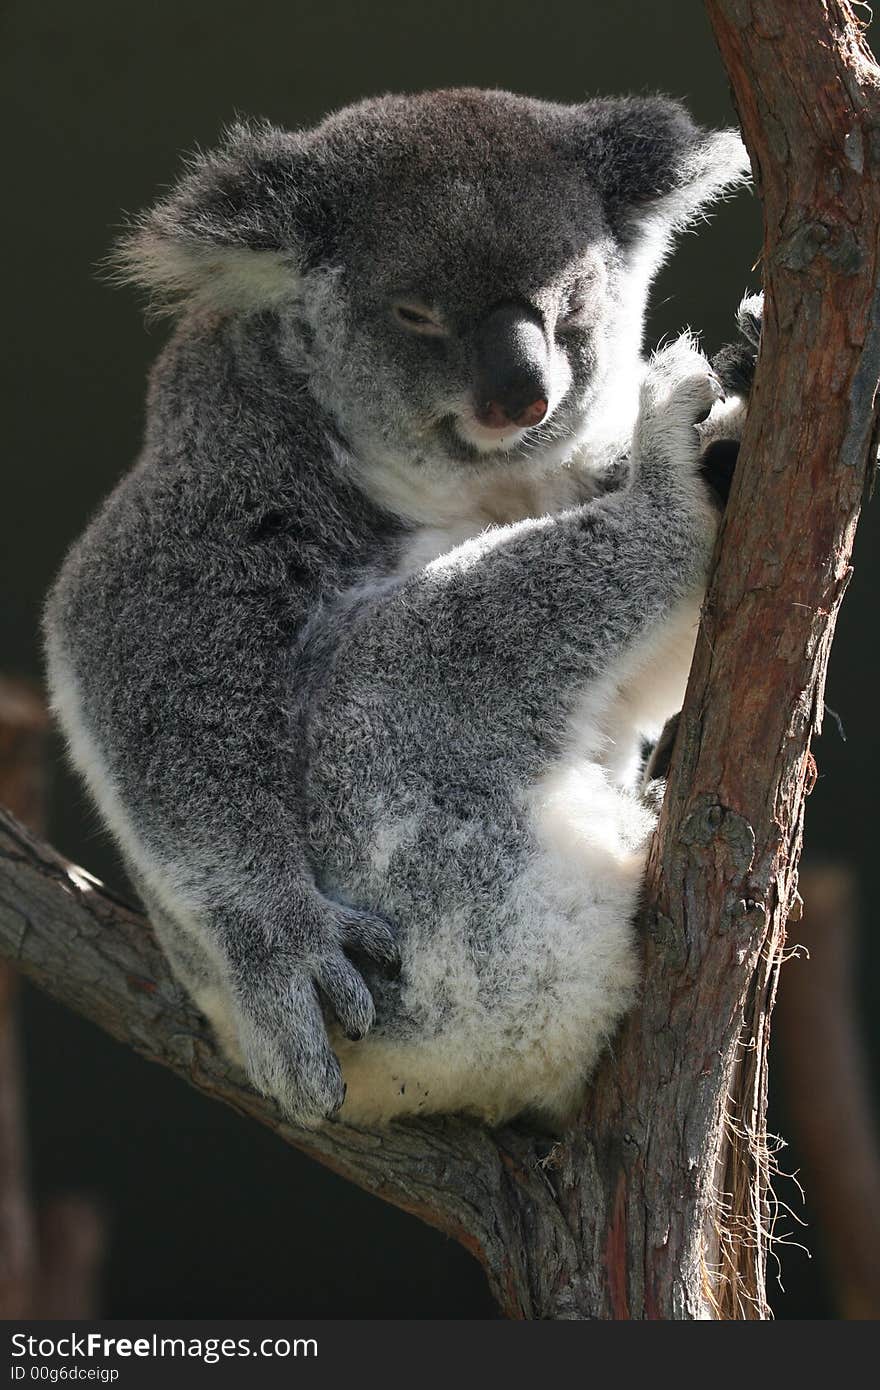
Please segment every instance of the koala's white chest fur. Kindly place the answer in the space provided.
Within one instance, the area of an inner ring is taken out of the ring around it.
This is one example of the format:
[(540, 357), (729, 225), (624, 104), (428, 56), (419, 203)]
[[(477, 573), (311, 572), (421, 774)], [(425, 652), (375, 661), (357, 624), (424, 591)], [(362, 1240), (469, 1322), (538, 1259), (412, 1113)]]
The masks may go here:
[(419, 475), (389, 459), (373, 465), (359, 464), (336, 448), (334, 452), (341, 466), (355, 475), (373, 500), (409, 522), (414, 528), (398, 559), (396, 575), (411, 575), (489, 528), (507, 525), (530, 518), (550, 515), (588, 499), (595, 487), (590, 470), (577, 460), (540, 472), (528, 466), (503, 463), (494, 468), (483, 466), (478, 472), (455, 474), (437, 465), (429, 476)]

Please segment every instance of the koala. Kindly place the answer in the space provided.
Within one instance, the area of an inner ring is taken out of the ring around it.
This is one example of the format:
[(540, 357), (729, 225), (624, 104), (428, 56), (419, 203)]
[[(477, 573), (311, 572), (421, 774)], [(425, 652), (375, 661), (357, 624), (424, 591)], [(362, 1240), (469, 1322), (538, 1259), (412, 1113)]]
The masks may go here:
[(747, 162), (737, 134), (700, 130), (679, 103), (662, 97), (602, 99), (566, 106), (499, 91), (451, 90), (365, 100), (300, 133), (239, 123), (215, 152), (193, 157), (173, 191), (136, 223), (120, 252), (121, 271), (178, 320), (151, 376), (143, 451), (66, 558), (46, 605), (45, 642), (51, 699), (74, 761), (118, 845), (176, 974), (254, 1084), (303, 1127), (336, 1115), (357, 1125), (434, 1112), (466, 1112), (495, 1125), (521, 1113), (562, 1126), (580, 1103), (593, 1066), (638, 992), (639, 959), (634, 920), (654, 810), (639, 788), (641, 741), (681, 705), (721, 504), (700, 455), (726, 429), (716, 374), (687, 334), (645, 362), (642, 325), (651, 281), (674, 239), (712, 200), (745, 181)]

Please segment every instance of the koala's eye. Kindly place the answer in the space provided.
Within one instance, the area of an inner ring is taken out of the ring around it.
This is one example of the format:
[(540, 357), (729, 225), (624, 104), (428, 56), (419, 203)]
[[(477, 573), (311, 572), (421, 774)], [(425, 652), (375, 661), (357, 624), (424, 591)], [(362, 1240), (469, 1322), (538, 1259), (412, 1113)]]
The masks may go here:
[(400, 326), (410, 332), (430, 336), (447, 336), (447, 331), (437, 317), (421, 306), (403, 302), (395, 302), (392, 306), (392, 312), (393, 316)]

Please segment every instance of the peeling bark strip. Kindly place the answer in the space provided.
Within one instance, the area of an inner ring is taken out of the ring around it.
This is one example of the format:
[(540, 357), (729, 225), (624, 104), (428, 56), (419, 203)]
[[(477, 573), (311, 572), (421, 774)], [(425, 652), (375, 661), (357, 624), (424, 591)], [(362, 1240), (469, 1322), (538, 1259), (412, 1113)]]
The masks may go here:
[(496, 1135), (460, 1120), (399, 1124), (380, 1134), (329, 1124), (313, 1135), (294, 1130), (220, 1060), (202, 1022), (174, 984), (146, 921), (0, 815), (0, 951), (43, 987), (149, 1058), (162, 1063), (368, 1190), (452, 1234), (480, 1259), (504, 1312), (520, 1318), (635, 1318), (764, 1317), (768, 1163), (764, 1135), (768, 1030), (785, 920), (794, 899), (805, 795), (813, 780), (810, 738), (821, 716), (826, 665), (861, 502), (874, 473), (880, 345), (878, 282), (880, 79), (851, 6), (843, 1), (740, 0), (707, 0), (765, 203), (765, 333), (753, 402), (690, 683), (670, 783), (648, 869), (645, 996), (600, 1070), (581, 1126), (556, 1146), (508, 1129)]

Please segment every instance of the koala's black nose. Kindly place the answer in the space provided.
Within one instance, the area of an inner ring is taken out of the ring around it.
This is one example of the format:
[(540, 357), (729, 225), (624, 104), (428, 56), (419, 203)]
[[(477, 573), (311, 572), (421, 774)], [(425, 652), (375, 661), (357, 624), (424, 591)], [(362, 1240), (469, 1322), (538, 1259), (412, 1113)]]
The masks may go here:
[(538, 424), (547, 413), (549, 393), (548, 376), (549, 362), (547, 345), (541, 321), (533, 311), (517, 303), (505, 303), (495, 307), (480, 323), (475, 337), (475, 384), (476, 414), (482, 424), (492, 429), (525, 428)]

